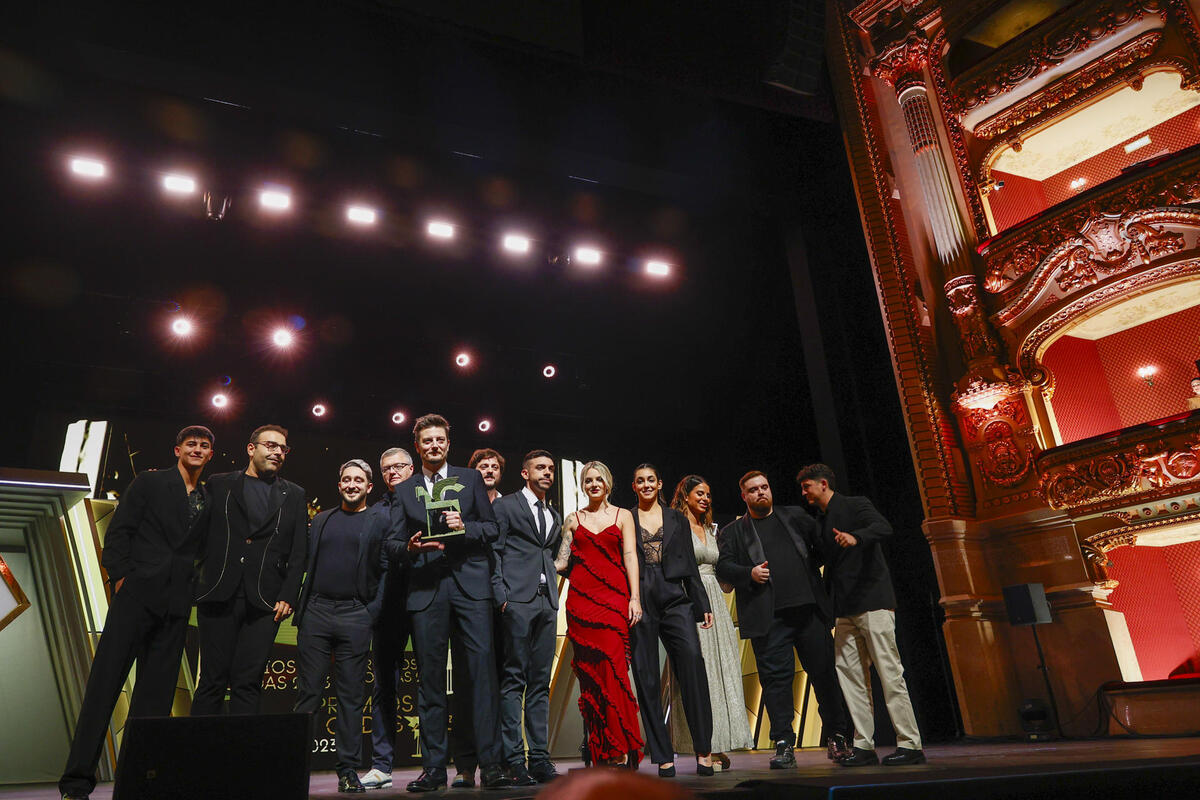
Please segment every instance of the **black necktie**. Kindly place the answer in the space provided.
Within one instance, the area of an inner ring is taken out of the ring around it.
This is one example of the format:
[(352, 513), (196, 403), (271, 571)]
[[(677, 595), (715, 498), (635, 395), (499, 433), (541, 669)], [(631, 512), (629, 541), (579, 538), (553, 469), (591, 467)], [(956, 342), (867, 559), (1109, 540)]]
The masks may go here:
[(544, 505), (542, 500), (538, 500), (535, 504), (535, 513), (537, 525), (537, 529), (540, 537), (544, 542), (546, 538), (546, 527), (543, 514)]

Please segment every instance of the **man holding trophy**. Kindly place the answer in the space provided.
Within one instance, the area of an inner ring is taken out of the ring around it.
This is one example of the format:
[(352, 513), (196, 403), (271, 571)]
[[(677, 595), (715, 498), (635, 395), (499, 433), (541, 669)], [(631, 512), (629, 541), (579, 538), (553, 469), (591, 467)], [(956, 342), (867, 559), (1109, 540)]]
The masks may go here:
[(498, 736), (498, 685), (495, 665), (493, 619), (491, 608), (491, 545), (498, 537), (497, 523), (482, 480), (477, 470), (447, 465), (450, 424), (437, 413), (421, 416), (414, 425), (414, 443), (422, 468), (394, 490), (402, 509), (388, 545), (390, 556), (410, 562), (407, 607), (411, 615), (413, 642), (421, 679), (417, 702), (421, 728), (423, 773), (406, 787), (411, 792), (435, 791), (446, 787), (448, 758), (446, 673), (448, 644), (453, 637), (464, 655), (470, 701), (483, 788), (502, 788), (512, 785), (502, 768)]

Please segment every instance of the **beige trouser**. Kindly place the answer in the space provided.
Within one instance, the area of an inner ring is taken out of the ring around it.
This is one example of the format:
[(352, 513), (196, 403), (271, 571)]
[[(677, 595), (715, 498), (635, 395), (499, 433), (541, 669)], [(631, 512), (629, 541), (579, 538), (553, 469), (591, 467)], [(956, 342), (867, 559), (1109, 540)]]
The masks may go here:
[(879, 675), (888, 712), (896, 733), (898, 747), (922, 750), (920, 735), (903, 675), (903, 669), (895, 639), (895, 613), (891, 610), (873, 610), (861, 614), (837, 618), (835, 630), (835, 657), (837, 674), (855, 729), (854, 746), (864, 750), (874, 750), (874, 720), (869, 666), (874, 663)]

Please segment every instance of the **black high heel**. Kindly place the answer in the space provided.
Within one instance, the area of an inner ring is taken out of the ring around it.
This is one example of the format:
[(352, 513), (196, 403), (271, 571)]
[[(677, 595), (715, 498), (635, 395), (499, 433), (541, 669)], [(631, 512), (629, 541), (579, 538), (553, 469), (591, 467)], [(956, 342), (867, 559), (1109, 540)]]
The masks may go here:
[(696, 774), (700, 776), (712, 776), (715, 774), (715, 770), (711, 764), (706, 766), (700, 763), (698, 755), (696, 758)]
[(668, 767), (658, 766), (658, 776), (661, 778), (674, 778), (676, 775), (676, 769), (673, 763), (672, 766)]

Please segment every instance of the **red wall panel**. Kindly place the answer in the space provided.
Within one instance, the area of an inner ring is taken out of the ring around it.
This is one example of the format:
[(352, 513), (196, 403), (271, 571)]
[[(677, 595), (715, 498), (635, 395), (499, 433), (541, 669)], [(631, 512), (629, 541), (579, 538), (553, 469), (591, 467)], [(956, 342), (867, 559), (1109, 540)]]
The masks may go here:
[[(1200, 357), (1200, 305), (1100, 339), (1095, 342), (1114, 403), (1123, 428), (1187, 411), (1186, 398), (1191, 395), (1190, 380), (1196, 376), (1195, 360)], [(1153, 387), (1147, 385), (1135, 372), (1143, 365), (1155, 365), (1159, 371), (1153, 380)]]
[(1050, 205), (1043, 190), (1041, 182), (1028, 178), (998, 171), (992, 171), (993, 180), (1003, 180), (1005, 184), (1003, 188), (988, 195), (989, 205), (998, 231), (1004, 231), (1026, 219), (1038, 214)]
[(1062, 439), (1061, 444), (1120, 429), (1123, 423), (1112, 398), (1095, 341), (1068, 336), (1064, 336), (1054, 343), (1044, 355), (1043, 364), (1054, 376), (1055, 388), (1051, 403)]
[[(1120, 583), (1109, 598), (1116, 610), (1124, 614), (1144, 680), (1166, 679), (1178, 667), (1196, 658), (1200, 653), (1193, 639), (1168, 561), (1167, 551), (1184, 546), (1177, 545), (1169, 548), (1137, 546), (1116, 548), (1108, 553), (1114, 565), (1108, 573)], [(1198, 576), (1192, 575), (1193, 596)]]
[(1164, 558), (1178, 597), (1190, 635), (1193, 646), (1195, 658), (1200, 662), (1200, 540), (1163, 548)]

